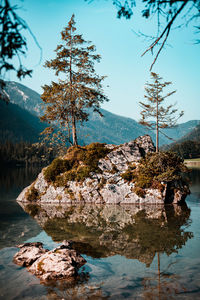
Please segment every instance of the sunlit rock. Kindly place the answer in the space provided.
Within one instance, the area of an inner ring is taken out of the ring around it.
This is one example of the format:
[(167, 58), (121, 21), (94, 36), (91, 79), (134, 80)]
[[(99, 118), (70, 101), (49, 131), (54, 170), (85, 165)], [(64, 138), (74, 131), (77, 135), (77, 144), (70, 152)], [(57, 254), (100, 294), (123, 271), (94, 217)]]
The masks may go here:
[[(102, 203), (107, 204), (148, 204), (179, 203), (184, 202), (185, 198), (189, 192), (187, 185), (181, 181), (173, 178), (171, 182), (165, 181), (152, 183), (152, 186), (144, 187), (138, 187), (137, 182), (132, 179), (128, 180), (124, 175), (127, 172), (132, 172), (132, 168), (136, 168), (140, 165), (139, 161), (149, 153), (155, 152), (155, 148), (149, 135), (139, 137), (135, 140), (118, 146), (112, 145), (107, 145), (95, 143), (85, 147), (71, 148), (64, 157), (59, 159), (61, 164), (66, 163), (65, 167), (52, 167), (53, 163), (42, 171), (34, 183), (28, 187), (24, 189), (16, 200), (21, 202), (54, 203), (93, 203), (98, 204)], [(89, 158), (84, 153), (92, 156)], [(95, 153), (99, 155), (98, 160)]]
[(71, 242), (63, 242), (62, 245), (50, 251), (46, 249), (44, 249), (42, 243), (29, 243), (18, 245), (20, 251), (14, 256), (13, 261), (20, 266), (25, 266), (29, 268), (27, 269), (42, 280), (65, 279), (76, 276), (80, 267), (86, 263), (86, 260), (75, 250), (71, 248)]
[(13, 259), (14, 263), (15, 263), (18, 265), (25, 267), (31, 266), (40, 256), (44, 254), (49, 250), (47, 250), (43, 248), (43, 244), (39, 242), (35, 242), (37, 243), (29, 243), (17, 245), (18, 248), (20, 248), (20, 251), (16, 253), (16, 254)]

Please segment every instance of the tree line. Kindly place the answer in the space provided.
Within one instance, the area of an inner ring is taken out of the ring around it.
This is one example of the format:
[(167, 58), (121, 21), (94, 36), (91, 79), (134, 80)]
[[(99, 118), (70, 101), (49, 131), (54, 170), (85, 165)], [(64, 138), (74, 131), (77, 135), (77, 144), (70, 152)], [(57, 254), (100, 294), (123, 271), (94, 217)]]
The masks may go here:
[(51, 148), (46, 146), (46, 145), (39, 143), (32, 144), (28, 142), (21, 141), (16, 143), (14, 143), (10, 141), (7, 141), (3, 143), (0, 143), (0, 164), (3, 165), (17, 165), (24, 166), (32, 164), (30, 165), (46, 165), (50, 163), (55, 157), (58, 153), (56, 148)]
[(189, 140), (187, 141), (183, 141), (185, 142), (175, 144), (170, 147), (170, 150), (177, 153), (177, 154), (185, 159), (200, 158), (200, 141), (195, 141)]

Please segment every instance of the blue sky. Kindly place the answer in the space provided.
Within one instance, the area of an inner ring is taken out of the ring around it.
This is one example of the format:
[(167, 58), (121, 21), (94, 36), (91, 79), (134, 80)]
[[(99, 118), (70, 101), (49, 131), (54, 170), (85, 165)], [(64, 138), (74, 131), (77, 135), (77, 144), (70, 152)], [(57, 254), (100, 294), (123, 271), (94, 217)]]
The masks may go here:
[[(108, 76), (104, 84), (104, 90), (110, 101), (101, 107), (119, 115), (130, 117), (138, 121), (140, 117), (140, 108), (138, 102), (144, 100), (144, 83), (150, 79), (149, 67), (153, 59), (150, 53), (141, 58), (142, 53), (148, 45), (148, 41), (135, 35), (133, 30), (152, 34), (156, 29), (152, 20), (146, 24), (144, 20), (137, 12), (131, 20), (121, 20), (116, 18), (116, 12), (111, 0), (95, 0), (89, 4), (83, 0), (11, 0), (11, 3), (17, 3), (20, 7), (18, 14), (25, 19), (38, 41), (43, 51), (42, 60), (39, 65), (40, 52), (37, 46), (35, 45), (31, 36), (27, 35), (28, 49), (28, 54), (24, 62), (28, 67), (34, 70), (32, 78), (26, 78), (19, 82), (27, 86), (40, 93), (42, 92), (41, 86), (45, 84), (50, 84), (51, 80), (55, 80), (54, 74), (50, 70), (43, 67), (45, 61), (55, 57), (55, 48), (60, 42), (60, 33), (67, 24), (74, 12), (75, 16), (76, 26), (78, 32), (82, 34), (85, 40), (90, 40), (96, 47), (98, 52), (102, 57), (101, 63), (96, 66), (96, 70), (98, 74)], [(175, 94), (167, 100), (166, 104), (177, 102), (177, 108), (186, 112), (179, 122), (183, 122), (194, 119), (200, 119), (199, 99), (200, 71), (200, 59), (199, 61), (200, 45), (194, 45), (195, 37), (192, 28), (189, 27), (185, 29), (173, 30), (168, 43), (170, 44), (161, 54), (153, 70), (155, 72), (162, 76), (164, 80), (173, 82), (171, 89), (178, 90)], [(7, 76), (7, 80), (13, 80), (18, 81), (14, 75), (11, 73)]]

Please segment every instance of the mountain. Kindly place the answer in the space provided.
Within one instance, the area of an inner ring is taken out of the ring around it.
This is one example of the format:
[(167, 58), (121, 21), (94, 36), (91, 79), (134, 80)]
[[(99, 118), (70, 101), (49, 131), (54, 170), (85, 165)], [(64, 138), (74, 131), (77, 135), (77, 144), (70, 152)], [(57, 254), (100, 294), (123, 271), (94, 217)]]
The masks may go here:
[(200, 140), (200, 122), (198, 122), (198, 125), (191, 131), (182, 137), (178, 142), (183, 142), (188, 140), (193, 141), (199, 142)]
[(105, 110), (101, 108), (101, 111), (104, 117), (100, 117), (97, 113), (90, 113), (89, 121), (84, 123), (84, 126), (79, 128), (81, 138), (88, 144), (95, 141), (98, 142), (103, 142), (107, 143), (120, 144), (134, 139), (141, 135), (150, 134), (154, 140), (155, 135), (146, 130), (145, 128), (134, 120), (133, 119), (120, 116), (116, 115)]
[[(199, 120), (192, 120), (184, 123), (182, 123), (177, 126), (173, 128), (163, 129), (162, 131), (168, 136), (174, 140), (178, 141), (180, 139), (185, 136), (185, 137), (193, 131), (200, 122)], [(166, 144), (173, 142), (168, 139), (166, 142)]]
[(39, 94), (33, 90), (19, 83), (18, 83), (11, 81), (7, 81), (6, 84), (5, 91), (7, 94), (10, 100), (10, 102), (18, 105), (23, 109), (28, 110), (29, 112), (38, 116), (41, 115), (42, 111), (41, 104), (43, 103), (41, 99)]
[[(100, 110), (104, 116), (103, 118), (96, 113), (90, 111), (89, 122), (84, 123), (84, 127), (79, 126), (78, 130), (79, 138), (82, 144), (87, 144), (93, 142), (103, 142), (107, 143), (120, 144), (134, 139), (141, 135), (150, 134), (155, 142), (155, 133), (151, 132), (131, 118), (128, 118), (114, 114), (103, 109)], [(39, 94), (31, 89), (21, 84), (14, 82), (6, 82), (6, 86), (5, 90), (9, 97), (11, 103), (6, 107), (11, 109), (14, 117), (14, 109), (13, 104), (20, 106), (24, 113), (21, 112), (21, 116), (23, 115), (25, 119), (24, 127), (19, 130), (23, 130), (26, 126), (26, 132), (29, 132), (30, 127), (30, 136), (25, 135), (30, 139), (32, 135), (33, 141), (41, 130), (46, 126), (40, 122), (38, 118), (32, 121), (31, 116), (29, 120), (30, 114), (39, 117), (42, 113), (42, 101)], [(195, 120), (180, 124), (174, 128), (163, 130), (165, 134), (176, 140), (187, 134), (195, 128), (200, 121)], [(160, 135), (160, 145), (172, 143), (164, 135)], [(8, 124), (12, 120), (7, 112), (7, 119), (6, 123), (9, 128), (14, 126)], [(19, 132), (19, 136), (24, 136), (25, 132)], [(5, 130), (6, 126), (1, 124), (0, 131), (3, 125)], [(19, 115), (19, 108), (15, 107)], [(25, 112), (29, 113), (25, 118)], [(22, 119), (19, 124), (22, 124)], [(33, 134), (33, 129), (36, 130)]]
[(198, 124), (195, 128), (180, 139), (176, 142), (171, 144), (164, 147), (166, 150), (169, 149), (172, 151), (176, 152), (179, 156), (181, 156), (185, 159), (199, 158), (200, 156), (200, 124)]
[[(84, 123), (84, 127), (80, 126), (78, 127), (78, 131), (81, 143), (86, 144), (93, 142), (103, 142), (107, 143), (120, 144), (132, 140), (136, 138), (140, 135), (151, 134), (154, 140), (155, 134), (148, 131), (141, 125), (134, 120), (130, 118), (119, 116), (102, 109), (101, 111), (104, 116), (103, 118), (96, 113), (90, 111), (89, 121)], [(9, 97), (11, 103), (7, 107), (14, 104), (19, 106), (23, 109), (36, 116), (41, 115), (42, 111), (41, 107), (42, 101), (39, 94), (21, 84), (14, 82), (6, 82), (6, 86), (5, 90)], [(38, 130), (41, 125), (38, 118)], [(8, 117), (7, 124), (9, 121)]]
[(7, 140), (14, 142), (18, 142), (22, 140), (32, 142), (38, 142), (40, 132), (45, 129), (45, 124), (41, 123), (38, 117), (32, 114), (26, 110), (15, 104), (11, 103), (7, 104), (0, 100), (0, 142), (4, 142)]

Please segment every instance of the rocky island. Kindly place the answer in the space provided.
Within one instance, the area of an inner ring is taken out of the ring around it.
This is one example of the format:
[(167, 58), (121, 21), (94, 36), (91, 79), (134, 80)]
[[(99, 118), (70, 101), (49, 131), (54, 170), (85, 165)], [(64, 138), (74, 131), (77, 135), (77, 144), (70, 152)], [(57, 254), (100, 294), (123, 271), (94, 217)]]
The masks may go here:
[(184, 202), (189, 190), (188, 184), (182, 179), (182, 174), (186, 169), (181, 158), (170, 152), (162, 152), (156, 153), (155, 148), (150, 136), (145, 135), (127, 143), (120, 145), (93, 143), (84, 147), (80, 146), (69, 148), (66, 154), (62, 157), (56, 158), (48, 167), (44, 168), (35, 181), (29, 186), (24, 189), (18, 197), (16, 201), (23, 202), (46, 203), (71, 203), (116, 204), (153, 204), (180, 203)]

